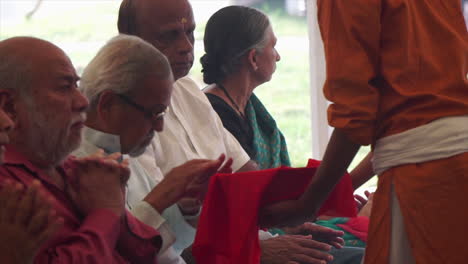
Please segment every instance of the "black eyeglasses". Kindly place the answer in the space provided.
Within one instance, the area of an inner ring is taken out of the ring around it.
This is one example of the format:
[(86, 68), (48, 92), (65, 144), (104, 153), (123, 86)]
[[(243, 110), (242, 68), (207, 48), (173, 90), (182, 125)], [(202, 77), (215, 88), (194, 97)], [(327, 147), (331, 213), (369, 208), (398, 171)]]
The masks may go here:
[(163, 118), (166, 113), (167, 108), (166, 108), (162, 111), (156, 111), (147, 109), (143, 106), (135, 102), (129, 97), (122, 94), (115, 94), (120, 98), (128, 104), (132, 106), (136, 109), (143, 113), (145, 117), (152, 121), (157, 121)]

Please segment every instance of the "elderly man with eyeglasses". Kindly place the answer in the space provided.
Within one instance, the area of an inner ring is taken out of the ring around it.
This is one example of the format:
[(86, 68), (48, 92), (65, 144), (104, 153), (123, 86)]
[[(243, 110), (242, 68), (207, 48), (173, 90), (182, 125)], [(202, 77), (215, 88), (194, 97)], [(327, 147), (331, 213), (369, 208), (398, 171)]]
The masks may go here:
[(155, 133), (162, 131), (164, 113), (170, 101), (173, 79), (170, 66), (165, 56), (155, 48), (140, 38), (125, 35), (121, 35), (114, 38), (107, 43), (85, 69), (79, 87), (90, 102), (82, 144), (75, 154), (79, 156), (92, 154), (97, 151), (105, 151), (100, 155), (129, 155), (129, 166), (131, 173), (126, 190), (126, 207), (141, 221), (158, 230), (162, 237), (163, 245), (157, 257), (159, 264), (177, 264), (186, 262), (174, 251), (171, 245), (175, 242), (175, 236), (163, 216), (163, 212), (180, 217), (175, 228), (185, 229), (190, 226), (176, 204), (181, 198), (189, 196), (202, 200), (210, 177), (219, 170), (226, 172), (230, 171), (232, 159), (221, 166), (226, 156), (222, 155), (216, 160), (193, 160), (173, 169), (165, 178), (165, 180), (156, 185), (155, 180), (159, 175), (148, 175), (135, 157), (141, 155), (150, 143)]

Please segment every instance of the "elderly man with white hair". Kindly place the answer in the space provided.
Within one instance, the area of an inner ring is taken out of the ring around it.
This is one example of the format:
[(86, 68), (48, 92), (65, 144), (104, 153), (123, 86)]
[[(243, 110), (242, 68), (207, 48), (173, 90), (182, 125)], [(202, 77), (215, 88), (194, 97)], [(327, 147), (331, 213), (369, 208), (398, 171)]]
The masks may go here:
[[(85, 124), (84, 140), (76, 155), (87, 155), (101, 149), (108, 155), (121, 155), (116, 153), (127, 154), (131, 157), (136, 157), (143, 153), (155, 134), (163, 129), (163, 118), (171, 96), (173, 79), (171, 69), (165, 56), (152, 46), (139, 38), (125, 35), (119, 35), (108, 42), (84, 70), (79, 88), (91, 102), (87, 112), (88, 119)], [(130, 158), (129, 163), (131, 175), (127, 185), (126, 205), (137, 218), (157, 229), (163, 237), (163, 245), (158, 257), (159, 263), (186, 263), (173, 249), (170, 245), (175, 241), (175, 237), (163, 216), (181, 218), (171, 222), (181, 225), (177, 230), (183, 230), (185, 225), (189, 226), (176, 203), (183, 196), (193, 196), (202, 199), (210, 177), (220, 169), (224, 171), (230, 170), (231, 159), (221, 168), (226, 156), (222, 155), (216, 160), (193, 160), (175, 168), (157, 186), (154, 180), (159, 175), (149, 175), (136, 159)]]

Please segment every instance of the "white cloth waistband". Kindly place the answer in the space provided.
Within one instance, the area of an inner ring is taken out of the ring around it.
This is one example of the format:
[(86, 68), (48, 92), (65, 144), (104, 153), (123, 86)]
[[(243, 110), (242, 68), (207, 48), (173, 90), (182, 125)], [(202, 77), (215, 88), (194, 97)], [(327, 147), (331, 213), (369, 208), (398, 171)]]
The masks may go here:
[(380, 139), (376, 142), (373, 154), (373, 160), (372, 160), (374, 172), (378, 175), (390, 168), (401, 165), (418, 163), (445, 158), (457, 155), (468, 151), (468, 116), (453, 116), (437, 119), (425, 125), (408, 130), (401, 133), (385, 137)]

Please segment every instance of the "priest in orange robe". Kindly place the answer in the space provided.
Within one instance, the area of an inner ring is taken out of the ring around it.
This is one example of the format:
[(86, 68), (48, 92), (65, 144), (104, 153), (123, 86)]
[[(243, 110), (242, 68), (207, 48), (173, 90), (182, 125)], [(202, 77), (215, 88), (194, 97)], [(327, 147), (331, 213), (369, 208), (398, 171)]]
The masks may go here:
[(326, 54), (327, 76), (324, 91), (326, 98), (332, 102), (328, 110), (329, 124), (335, 128), (329, 143), (322, 163), (313, 181), (300, 199), (278, 203), (265, 208), (261, 212), (259, 221), (264, 226), (295, 223), (312, 218), (336, 182), (346, 169), (361, 145), (372, 145), (374, 172), (380, 176), (374, 200), (365, 259), (366, 264), (397, 264), (468, 263), (468, 252), (465, 241), (468, 234), (468, 226), (459, 223), (468, 218), (468, 83), (468, 35), (459, 0), (318, 0), (318, 11), (319, 23)]

